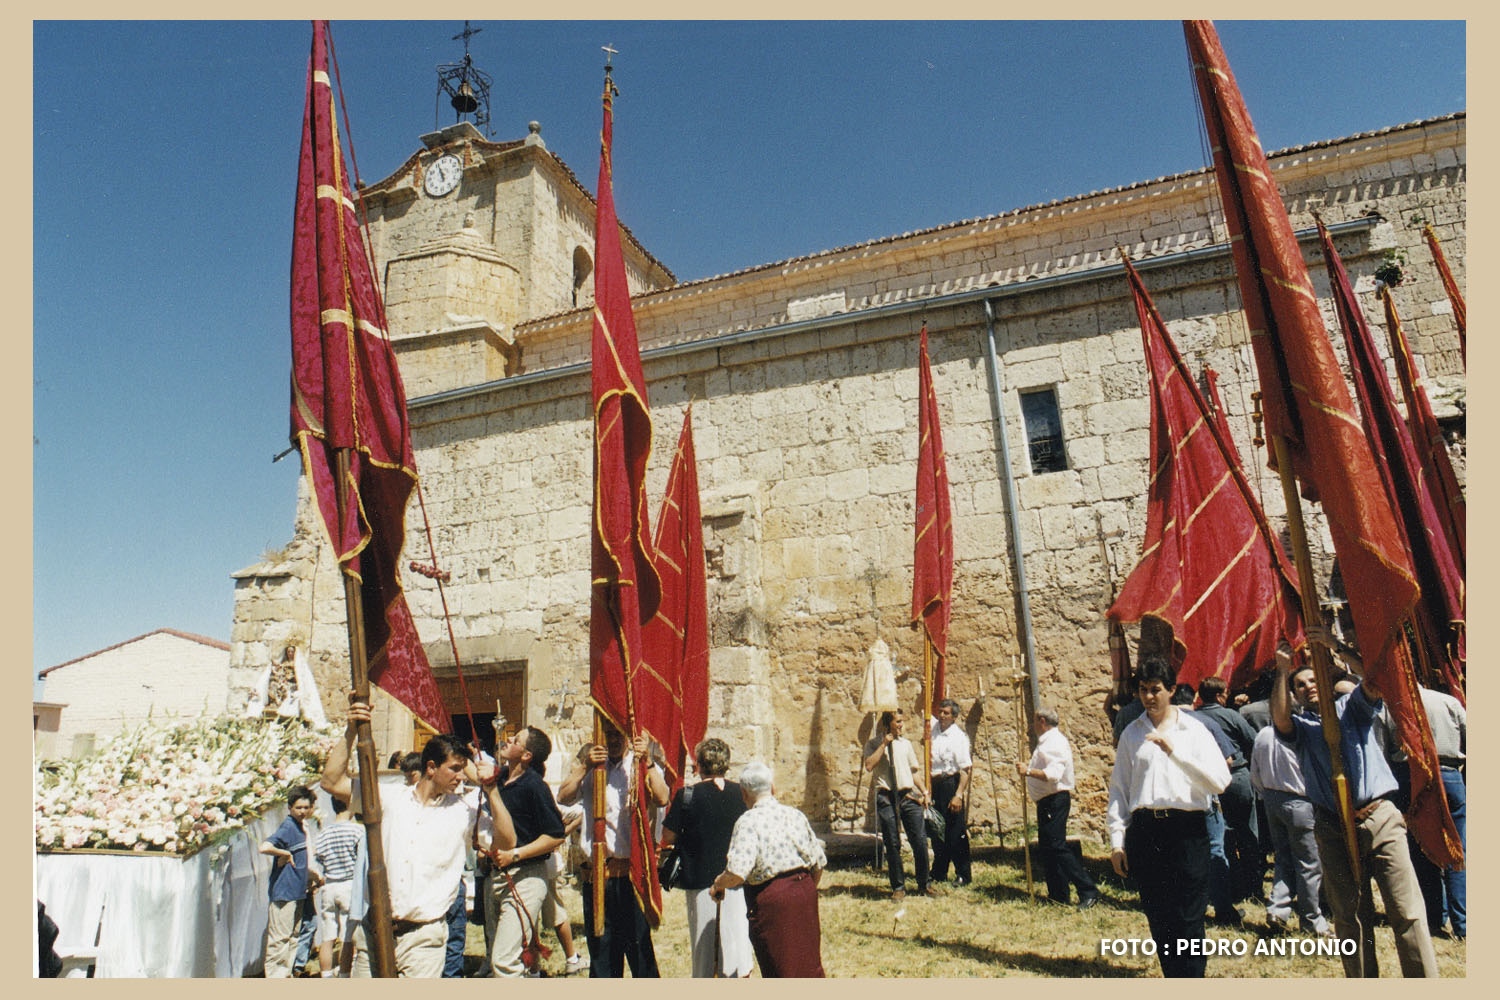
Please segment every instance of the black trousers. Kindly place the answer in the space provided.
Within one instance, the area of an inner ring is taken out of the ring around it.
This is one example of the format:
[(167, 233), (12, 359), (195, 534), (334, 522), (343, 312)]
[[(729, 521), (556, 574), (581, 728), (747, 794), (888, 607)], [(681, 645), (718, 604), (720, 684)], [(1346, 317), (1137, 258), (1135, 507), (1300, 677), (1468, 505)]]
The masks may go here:
[[(876, 809), (886, 856), (890, 886), (893, 890), (904, 889), (905, 880), (896, 805), (893, 801), (893, 793), (884, 788), (876, 791)], [(899, 803), (900, 823), (905, 829), (914, 854), (918, 892), (925, 891), (929, 883), (929, 859), (922, 805), (911, 796), (903, 794)]]
[(1049, 898), (1060, 903), (1069, 903), (1071, 886), (1077, 886), (1080, 900), (1098, 893), (1097, 886), (1067, 844), (1066, 825), (1070, 811), (1071, 797), (1068, 791), (1062, 790), (1037, 800), (1038, 848), (1044, 868)]
[(958, 774), (932, 777), (934, 806), (946, 819), (945, 837), (933, 843), (932, 878), (940, 882), (946, 880), (951, 859), (956, 879), (966, 883), (971, 880), (970, 846), (967, 825), (967, 801), (962, 810), (956, 813), (949, 811), (948, 806), (956, 794), (960, 778)]
[(1169, 810), (1134, 810), (1128, 822), (1124, 844), (1129, 872), (1137, 886), (1165, 978), (1203, 978), (1206, 968), (1206, 956), (1177, 953), (1178, 940), (1201, 943), (1205, 935), (1205, 914), (1208, 903), (1209, 841), (1204, 812)]
[(596, 937), (593, 932), (593, 893), (591, 884), (580, 884), (583, 899), (584, 917), (590, 960), (590, 976), (594, 978), (622, 978), (627, 963), (633, 978), (660, 977), (649, 926), (643, 912), (635, 897), (633, 886), (628, 876), (606, 878), (604, 897), (605, 914), (603, 935)]

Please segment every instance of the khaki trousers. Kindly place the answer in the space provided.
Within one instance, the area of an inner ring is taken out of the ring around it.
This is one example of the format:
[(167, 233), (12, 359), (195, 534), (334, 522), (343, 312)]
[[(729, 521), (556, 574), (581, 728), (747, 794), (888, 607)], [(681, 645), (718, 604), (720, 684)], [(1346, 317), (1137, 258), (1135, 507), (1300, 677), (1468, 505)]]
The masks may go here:
[(268, 918), (264, 971), (265, 978), (288, 978), (292, 976), (297, 946), (297, 935), (303, 902), (299, 900), (281, 902), (271, 900)]
[(520, 953), (535, 931), (540, 929), (541, 913), (548, 891), (544, 859), (535, 859), (508, 870), (510, 880), (502, 870), (493, 872), (489, 881), (489, 904), (486, 910), (487, 932), (492, 941), (491, 968), (493, 977), (521, 977), (525, 972)]
[(1392, 927), (1403, 977), (1438, 977), (1437, 961), (1425, 917), (1425, 906), (1410, 858), (1404, 817), (1392, 801), (1380, 801), (1356, 830), (1363, 876), (1357, 885), (1349, 863), (1339, 816), (1321, 808), (1316, 809), (1315, 832), (1324, 878), (1324, 885), (1338, 938), (1359, 941), (1363, 955), (1362, 966), (1360, 952), (1343, 957), (1346, 978), (1378, 978), (1379, 972), (1375, 951), (1374, 927), (1376, 923), (1371, 876), (1379, 886), (1388, 921)]
[[(441, 978), (445, 963), (448, 929), (446, 921), (440, 918), (395, 936), (394, 948), (397, 976), (404, 978)], [(361, 922), (354, 931), (355, 956), (351, 978), (370, 978), (371, 971), (365, 926)]]

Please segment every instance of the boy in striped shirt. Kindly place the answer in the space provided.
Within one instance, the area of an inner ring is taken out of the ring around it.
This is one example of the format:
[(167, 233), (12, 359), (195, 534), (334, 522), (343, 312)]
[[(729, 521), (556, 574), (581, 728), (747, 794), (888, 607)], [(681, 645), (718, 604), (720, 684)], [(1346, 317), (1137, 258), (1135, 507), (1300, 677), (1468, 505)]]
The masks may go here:
[(319, 912), (323, 924), (319, 955), (321, 974), (324, 978), (335, 977), (334, 962), (336, 945), (344, 939), (350, 911), (352, 888), (358, 854), (363, 845), (365, 834), (363, 826), (353, 820), (346, 800), (334, 797), (333, 802), (337, 814), (335, 822), (325, 827), (315, 839), (311, 868), (322, 875), (324, 881)]

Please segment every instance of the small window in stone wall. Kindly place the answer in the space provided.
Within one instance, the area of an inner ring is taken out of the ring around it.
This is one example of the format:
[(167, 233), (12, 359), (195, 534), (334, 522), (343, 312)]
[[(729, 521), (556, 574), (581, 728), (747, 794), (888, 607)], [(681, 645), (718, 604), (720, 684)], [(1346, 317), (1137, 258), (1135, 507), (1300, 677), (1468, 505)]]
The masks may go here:
[(1060, 414), (1055, 386), (1020, 391), (1019, 395), (1027, 438), (1031, 469), (1034, 474), (1063, 471), (1068, 468)]

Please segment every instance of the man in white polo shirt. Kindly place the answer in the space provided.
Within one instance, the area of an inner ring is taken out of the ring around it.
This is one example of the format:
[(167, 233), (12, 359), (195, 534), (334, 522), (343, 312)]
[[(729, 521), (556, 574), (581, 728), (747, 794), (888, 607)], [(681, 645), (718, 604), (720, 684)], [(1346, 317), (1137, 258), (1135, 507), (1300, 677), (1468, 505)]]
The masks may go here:
[(1066, 832), (1074, 780), (1074, 765), (1071, 745), (1059, 728), (1059, 715), (1051, 707), (1041, 707), (1036, 711), (1033, 724), (1038, 740), (1032, 759), (1026, 764), (1017, 763), (1018, 772), (1025, 778), (1029, 797), (1037, 804), (1038, 844), (1043, 863), (1049, 898), (1058, 903), (1068, 904), (1072, 885), (1078, 888), (1080, 910), (1095, 906), (1100, 897), (1096, 884), (1068, 846)]
[[(382, 795), (381, 837), (389, 886), (397, 972), (402, 977), (440, 978), (443, 970), (448, 930), (445, 918), (462, 878), (469, 843), (476, 829), (480, 846), (509, 851), (516, 846), (512, 820), (495, 787), (493, 766), (485, 765), (483, 774), (475, 768), (468, 748), (454, 736), (432, 736), (422, 751), (423, 774), (416, 783)], [(351, 699), (345, 739), (332, 747), (320, 784), (330, 795), (348, 800), (355, 812), (361, 811), (360, 785), (348, 769), (358, 722), (370, 720), (370, 706)], [(484, 787), (492, 810), (488, 817), (457, 792), (465, 778)], [(368, 962), (363, 942), (358, 941), (354, 976), (367, 975)]]
[(950, 860), (953, 867), (955, 884), (962, 886), (971, 883), (970, 847), (967, 826), (967, 797), (972, 771), (970, 742), (962, 726), (957, 723), (958, 705), (951, 697), (938, 702), (931, 738), (931, 765), (933, 805), (946, 819), (944, 837), (933, 842), (932, 882), (946, 882)]

